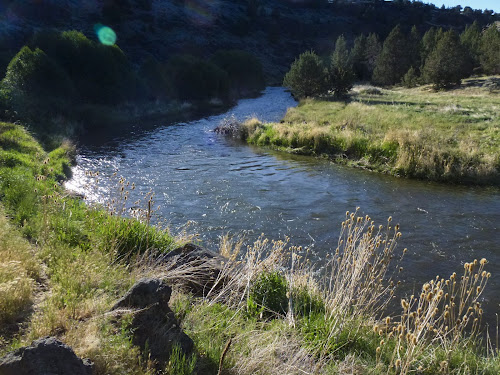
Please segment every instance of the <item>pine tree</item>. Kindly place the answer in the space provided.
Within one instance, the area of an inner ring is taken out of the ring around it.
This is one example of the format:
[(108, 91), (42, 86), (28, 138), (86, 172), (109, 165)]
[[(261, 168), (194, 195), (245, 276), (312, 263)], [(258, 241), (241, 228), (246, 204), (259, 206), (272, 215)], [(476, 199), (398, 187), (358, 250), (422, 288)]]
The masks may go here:
[(352, 88), (355, 76), (353, 70), (353, 66), (345, 38), (342, 35), (337, 38), (335, 49), (331, 57), (329, 76), (329, 84), (336, 96), (340, 97), (344, 95)]
[(373, 77), (375, 82), (382, 85), (392, 85), (400, 82), (402, 78), (411, 66), (408, 48), (408, 40), (401, 30), (399, 25), (393, 29), (384, 42), (383, 47), (376, 64)]
[(451, 30), (444, 33), (433, 52), (429, 56), (426, 61), (423, 71), (424, 76), (427, 82), (433, 83), (436, 89), (446, 88), (461, 83), (461, 79), (466, 76), (466, 59), (465, 52), (458, 35), (455, 31)]
[(480, 47), (480, 56), (481, 66), (486, 74), (500, 74), (500, 32), (496, 24), (493, 24), (484, 32), (481, 38)]
[(325, 70), (319, 57), (313, 51), (309, 51), (301, 54), (292, 64), (290, 70), (284, 77), (283, 85), (291, 90), (294, 96), (301, 98), (320, 95), (327, 91)]

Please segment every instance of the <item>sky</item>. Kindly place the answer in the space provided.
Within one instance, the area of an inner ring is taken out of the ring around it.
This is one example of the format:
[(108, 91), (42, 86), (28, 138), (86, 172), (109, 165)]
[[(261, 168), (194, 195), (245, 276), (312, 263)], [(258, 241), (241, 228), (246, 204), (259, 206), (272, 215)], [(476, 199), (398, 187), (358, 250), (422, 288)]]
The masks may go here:
[(473, 9), (487, 9), (495, 11), (496, 13), (500, 13), (500, 0), (424, 0), (424, 2), (432, 3), (439, 7), (440, 7), (444, 4), (447, 7), (453, 7), (459, 5), (463, 6), (461, 7), (469, 6)]

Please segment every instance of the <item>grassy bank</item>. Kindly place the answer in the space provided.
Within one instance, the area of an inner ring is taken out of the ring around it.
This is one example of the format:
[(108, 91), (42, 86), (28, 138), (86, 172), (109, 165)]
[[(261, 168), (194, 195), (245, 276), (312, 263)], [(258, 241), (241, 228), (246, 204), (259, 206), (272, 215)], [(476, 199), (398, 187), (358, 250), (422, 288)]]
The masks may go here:
[(261, 124), (256, 119), (246, 123), (244, 134), (248, 142), (303, 154), (326, 155), (338, 162), (399, 176), (447, 182), (500, 185), (500, 93), (498, 86), (490, 85), (492, 78), (466, 80), (461, 88), (443, 92), (433, 92), (430, 87), (384, 90), (366, 87), (356, 87), (348, 102), (332, 101), (328, 99), (304, 100), (295, 108), (290, 108), (281, 123)]
[[(337, 249), (332, 251), (321, 278), (309, 261), (306, 249), (288, 246), (287, 241), (271, 241), (261, 238), (246, 248), (239, 242), (223, 238), (219, 251), (226, 257), (217, 285), (202, 297), (195, 297), (179, 288), (181, 278), (189, 280), (206, 265), (197, 263), (180, 270), (171, 264), (157, 265), (154, 256), (167, 252), (181, 242), (166, 231), (149, 225), (149, 210), (142, 210), (143, 220), (126, 219), (121, 207), (132, 187), (121, 179), (117, 187), (117, 202), (107, 209), (90, 207), (67, 193), (59, 183), (67, 174), (73, 150), (69, 143), (48, 153), (19, 125), (0, 123), (0, 300), (0, 355), (46, 335), (54, 335), (73, 347), (78, 355), (95, 361), (95, 374), (217, 374), (220, 366), (223, 374), (437, 374), (497, 374), (500, 370), (498, 351), (480, 341), (484, 331), (480, 323), (482, 314), (480, 299), (489, 277), (485, 260), (471, 262), (447, 279), (437, 278), (422, 286), (421, 294), (401, 299), (401, 312), (389, 317), (384, 309), (397, 293), (399, 260), (407, 252), (396, 247), (401, 234), (391, 220), (378, 228), (369, 217), (359, 217), (357, 213), (346, 213)], [(175, 351), (165, 369), (156, 371), (147, 354), (131, 343), (130, 316), (118, 320), (109, 310), (120, 296), (138, 279), (145, 276), (162, 277), (175, 288), (170, 304), (183, 329), (195, 341), (195, 352), (188, 358)]]

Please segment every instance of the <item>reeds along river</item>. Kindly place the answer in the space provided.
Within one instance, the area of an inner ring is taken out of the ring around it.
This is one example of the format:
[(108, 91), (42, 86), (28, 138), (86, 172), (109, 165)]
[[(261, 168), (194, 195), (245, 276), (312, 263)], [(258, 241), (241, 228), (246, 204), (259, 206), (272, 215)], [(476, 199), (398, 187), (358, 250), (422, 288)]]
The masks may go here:
[[(149, 131), (137, 131), (98, 145), (89, 143), (80, 149), (73, 179), (66, 184), (68, 188), (86, 194), (93, 200), (104, 201), (116, 193), (116, 179), (110, 178), (115, 172), (137, 186), (128, 201), (132, 203), (141, 194), (153, 189), (155, 204), (160, 206), (156, 219), (168, 222), (173, 230), (190, 221), (189, 233), (198, 233), (205, 246), (215, 248), (222, 233), (243, 234), (250, 243), (263, 233), (270, 239), (282, 239), (289, 235), (291, 244), (311, 247), (318, 266), (324, 261), (326, 254), (336, 247), (338, 233), (346, 212), (361, 206), (360, 213), (370, 215), (377, 224), (385, 224), (389, 215), (395, 223), (400, 223), (402, 235), (398, 249), (409, 248), (403, 263), (401, 294), (420, 290), (422, 283), (436, 276), (447, 277), (455, 270), (459, 276), (463, 271), (463, 263), (484, 257), (489, 261), (487, 269), (492, 275), (484, 295), (489, 322), (496, 322), (495, 313), (500, 311), (500, 191), (495, 189), (455, 186), (401, 179), (335, 165), (327, 161), (255, 148), (216, 134), (212, 131), (225, 117), (233, 115), (241, 121), (253, 115), (264, 121), (279, 121), (288, 107), (297, 105), (290, 94), (280, 88), (267, 88), (259, 98), (240, 100), (237, 105), (226, 113), (186, 123), (165, 124)], [(99, 189), (92, 185), (93, 178), (86, 175), (87, 171), (99, 171)]]

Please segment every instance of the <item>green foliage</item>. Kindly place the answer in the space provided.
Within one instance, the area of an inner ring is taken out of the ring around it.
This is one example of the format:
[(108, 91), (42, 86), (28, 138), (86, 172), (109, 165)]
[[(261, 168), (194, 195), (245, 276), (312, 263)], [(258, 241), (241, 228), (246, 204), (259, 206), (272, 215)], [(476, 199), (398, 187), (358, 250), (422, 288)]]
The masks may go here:
[(351, 49), (350, 56), (353, 65), (353, 69), (354, 73), (359, 80), (370, 80), (371, 76), (368, 69), (366, 52), (367, 48), (367, 39), (364, 34), (360, 34), (360, 35), (356, 37), (353, 48)]
[(320, 59), (313, 51), (307, 51), (309, 52), (302, 53), (292, 64), (289, 71), (284, 78), (283, 85), (291, 90), (294, 96), (301, 98), (321, 95), (326, 92), (326, 72)]
[(412, 66), (405, 75), (402, 80), (402, 85), (408, 88), (412, 88), (417, 86), (419, 77), (418, 76), (415, 68)]
[(370, 79), (372, 78), (374, 70), (375, 69), (377, 60), (380, 54), (382, 49), (382, 45), (377, 34), (373, 33), (368, 35), (366, 42), (365, 56), (366, 62), (367, 77)]
[(196, 360), (196, 356), (193, 354), (189, 356), (186, 356), (178, 344), (174, 345), (170, 356), (169, 361), (165, 369), (165, 375), (190, 375), (195, 374)]
[(481, 65), (484, 71), (489, 74), (500, 74), (500, 32), (496, 24), (492, 24), (483, 34), (480, 43), (480, 57)]
[(222, 50), (215, 53), (211, 60), (217, 66), (227, 72), (231, 87), (231, 89), (237, 92), (256, 91), (262, 90), (265, 85), (264, 77), (261, 63), (259, 59), (250, 53), (242, 50)]
[(29, 47), (25, 46), (17, 53), (8, 65), (5, 77), (2, 81), (0, 89), (6, 103), (11, 110), (24, 114), (24, 117), (32, 118), (41, 113), (50, 113), (56, 110), (60, 105), (66, 105), (67, 99), (73, 97), (75, 92), (72, 82), (69, 77), (63, 69), (40, 49), (31, 50)]
[(181, 100), (204, 100), (212, 98), (227, 98), (230, 84), (228, 74), (223, 70), (214, 64), (190, 55), (176, 55), (169, 60), (167, 64), (167, 70), (173, 82), (176, 92), (176, 96)]
[(460, 85), (461, 79), (465, 77), (467, 73), (466, 64), (466, 57), (465, 52), (461, 44), (457, 33), (453, 31), (449, 31), (444, 33), (442, 37), (438, 42), (436, 47), (426, 60), (423, 71), (426, 81), (432, 83), (436, 89), (446, 88), (455, 85)]
[(147, 88), (147, 93), (151, 99), (164, 99), (173, 97), (175, 93), (175, 90), (173, 86), (172, 80), (165, 65), (152, 58), (148, 58), (141, 66), (139, 73), (139, 77), (143, 80)]
[(402, 78), (411, 66), (410, 51), (408, 48), (408, 40), (401, 30), (399, 25), (393, 29), (384, 42), (382, 50), (378, 58), (374, 72), (373, 79), (376, 83), (383, 85), (393, 85), (400, 82)]
[(256, 315), (260, 314), (264, 316), (273, 316), (277, 314), (285, 315), (288, 309), (287, 284), (286, 280), (279, 272), (276, 271), (272, 272), (264, 272), (256, 277), (257, 278), (252, 286), (248, 299), (248, 312), (252, 315)]
[(352, 62), (344, 36), (340, 36), (337, 40), (335, 49), (331, 57), (331, 60), (329, 74), (329, 84), (337, 97), (344, 96), (352, 88), (355, 76), (354, 75)]
[(298, 288), (293, 288), (291, 292), (292, 305), (293, 307), (293, 312), (295, 316), (308, 316), (316, 314), (323, 314), (325, 311), (324, 301), (320, 296), (316, 295), (312, 295), (310, 291), (305, 287), (300, 287)]
[(36, 34), (30, 44), (33, 47), (41, 48), (46, 54), (60, 65), (68, 74), (76, 89), (81, 100), (87, 102), (103, 104), (116, 104), (127, 100), (138, 99), (142, 93), (140, 83), (125, 55), (116, 45), (109, 46), (89, 40), (83, 33), (74, 30), (60, 33), (52, 32), (43, 32)]
[(480, 55), (481, 35), (481, 28), (476, 20), (473, 24), (467, 25), (464, 32), (460, 36), (460, 40), (462, 44), (466, 49), (468, 58), (472, 67), (478, 67), (480, 63), (479, 60)]

